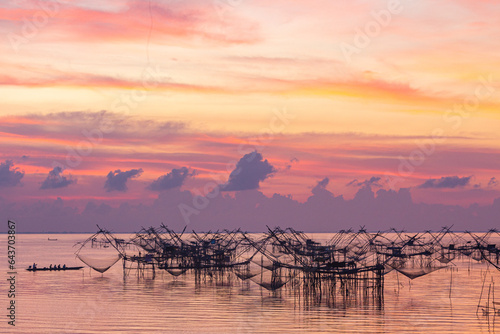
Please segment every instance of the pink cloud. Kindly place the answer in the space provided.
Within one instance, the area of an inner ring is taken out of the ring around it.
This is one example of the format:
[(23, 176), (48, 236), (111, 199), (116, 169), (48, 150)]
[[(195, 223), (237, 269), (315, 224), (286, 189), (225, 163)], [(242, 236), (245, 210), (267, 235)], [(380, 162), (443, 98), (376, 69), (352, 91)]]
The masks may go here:
[[(275, 177), (262, 184), (262, 190), (267, 196), (279, 189), (285, 193), (296, 194), (300, 200), (305, 200), (307, 186), (317, 178), (331, 177), (331, 185), (342, 194), (352, 194), (353, 190), (343, 185), (354, 179), (362, 180), (388, 175), (402, 178), (396, 187), (414, 187), (430, 179), (435, 179), (452, 173), (458, 175), (474, 175), (480, 183), (487, 184), (491, 178), (499, 175), (498, 162), (500, 151), (483, 146), (473, 138), (460, 137), (458, 142), (452, 137), (448, 138), (448, 144), (443, 144), (409, 175), (399, 175), (400, 157), (407, 157), (415, 148), (415, 139), (427, 139), (413, 136), (386, 136), (351, 133), (311, 133), (276, 135), (270, 143), (255, 146), (257, 136), (241, 136), (223, 133), (206, 133), (202, 135), (187, 125), (144, 119), (133, 118), (111, 113), (68, 112), (40, 115), (8, 116), (0, 119), (0, 135), (3, 145), (2, 158), (12, 160), (31, 177), (35, 177), (41, 183), (55, 163), (68, 167), (79, 180), (78, 187), (86, 185), (85, 178), (98, 178), (112, 170), (144, 169), (143, 182), (149, 183), (173, 169), (184, 166), (197, 170), (197, 177), (184, 185), (188, 189), (195, 187), (203, 187), (206, 182), (216, 180), (220, 183), (226, 182), (236, 162), (242, 157), (241, 148), (260, 151), (276, 168)], [(106, 117), (114, 124), (115, 130), (91, 141), (82, 131), (98, 131), (101, 117)], [(300, 160), (287, 168), (292, 158)], [(25, 154), (29, 159), (18, 161)], [(77, 165), (68, 165), (68, 158)], [(78, 151), (88, 146), (90, 151)], [(491, 198), (494, 194), (490, 193), (483, 198)], [(145, 190), (137, 190), (138, 195)]]
[[(58, 4), (57, 10), (50, 13), (50, 21), (46, 26), (50, 33), (46, 38), (50, 38), (54, 41), (61, 41), (65, 40), (78, 43), (97, 42), (142, 42), (146, 45), (149, 38), (154, 42), (162, 44), (169, 43), (188, 45), (199, 45), (200, 38), (204, 43), (225, 45), (229, 44), (252, 43), (259, 40), (258, 26), (254, 23), (228, 13), (223, 21), (219, 18), (215, 9), (211, 6), (201, 5), (194, 2), (175, 2), (164, 4), (159, 2), (135, 1), (128, 1), (116, 11), (110, 10), (99, 10), (87, 7), (80, 7), (71, 3)], [(33, 6), (21, 8), (13, 7), (0, 7), (0, 18), (8, 21), (12, 24), (22, 25), (25, 18), (29, 19), (45, 12), (35, 3)]]

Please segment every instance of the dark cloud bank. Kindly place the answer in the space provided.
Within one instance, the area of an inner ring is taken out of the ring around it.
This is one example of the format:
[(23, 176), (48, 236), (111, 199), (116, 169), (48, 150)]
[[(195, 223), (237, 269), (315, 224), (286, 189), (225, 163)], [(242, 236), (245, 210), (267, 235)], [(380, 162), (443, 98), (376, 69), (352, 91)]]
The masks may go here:
[[(379, 176), (362, 181), (354, 180), (348, 184), (359, 188), (353, 199), (347, 201), (342, 195), (336, 196), (327, 189), (330, 182), (328, 177), (318, 180), (306, 202), (298, 202), (289, 195), (274, 194), (268, 197), (259, 191), (260, 183), (273, 175), (277, 171), (260, 153), (252, 152), (242, 157), (229, 176), (228, 181), (204, 196), (180, 189), (186, 179), (195, 174), (186, 167), (171, 170), (148, 185), (147, 189), (159, 192), (158, 198), (150, 206), (138, 202), (122, 202), (118, 207), (92, 201), (88, 202), (83, 210), (78, 209), (60, 198), (32, 203), (12, 203), (4, 193), (0, 193), (0, 210), (2, 217), (18, 221), (18, 232), (94, 232), (97, 225), (116, 232), (136, 232), (143, 226), (158, 226), (161, 222), (179, 231), (187, 225), (188, 230), (206, 231), (240, 228), (250, 232), (265, 231), (268, 227), (291, 227), (309, 232), (329, 232), (362, 226), (373, 231), (395, 228), (409, 231), (438, 230), (443, 226), (453, 226), (453, 230), (464, 230), (483, 231), (497, 227), (500, 214), (500, 197), (490, 205), (482, 206), (475, 204), (468, 207), (448, 205), (414, 203), (411, 196), (411, 189), (402, 188), (397, 191), (383, 189), (383, 182)], [(104, 187), (108, 191), (127, 192), (127, 181), (140, 176), (144, 170), (139, 168), (126, 171), (117, 170), (108, 172)], [(471, 177), (446, 176), (439, 179), (429, 179), (418, 187), (436, 191), (470, 186)], [(12, 162), (6, 161), (0, 164), (0, 186), (9, 187), (19, 185), (24, 173), (14, 168)], [(69, 186), (77, 181), (63, 176), (63, 170), (56, 166), (42, 183), (41, 189), (55, 189)], [(496, 186), (497, 180), (493, 177), (488, 186)], [(473, 191), (486, 191), (480, 188)]]
[(143, 170), (141, 169), (130, 169), (132, 170), (122, 172), (121, 170), (110, 171), (106, 177), (106, 181), (104, 185), (104, 189), (108, 192), (115, 191), (126, 192), (128, 189), (127, 182), (130, 178), (134, 178), (138, 177), (142, 174)]
[(464, 187), (470, 184), (472, 176), (465, 177), (451, 176), (446, 176), (439, 179), (429, 179), (419, 186), (419, 188), (451, 188)]
[(46, 179), (45, 179), (41, 185), (40, 189), (52, 189), (63, 188), (68, 186), (77, 182), (77, 180), (70, 177), (62, 176), (63, 170), (61, 167), (54, 167), (54, 169), (53, 170), (49, 172), (49, 174)]
[[(486, 230), (498, 226), (498, 217), (500, 213), (500, 197), (491, 205), (486, 206), (472, 205), (468, 207), (434, 204), (413, 203), (409, 189), (402, 189), (395, 191), (381, 189), (374, 193), (369, 186), (360, 188), (353, 200), (347, 200), (340, 196), (336, 196), (326, 189), (329, 179), (323, 179), (312, 190), (312, 194), (303, 204), (288, 196), (278, 194), (268, 197), (258, 190), (238, 191), (233, 198), (226, 193), (221, 193), (217, 196), (201, 198), (186, 190), (182, 191), (177, 187), (160, 193), (157, 200), (151, 205), (124, 202), (116, 208), (103, 203), (89, 202), (83, 211), (77, 209), (59, 199), (52, 201), (42, 201), (24, 208), (22, 204), (14, 205), (0, 198), (0, 209), (4, 216), (19, 221), (19, 231), (94, 232), (96, 224), (117, 232), (133, 232), (139, 230), (141, 226), (157, 226), (162, 222), (175, 229), (182, 230), (188, 221), (188, 230), (206, 231), (239, 228), (248, 231), (265, 231), (267, 226), (293, 227), (297, 229), (312, 232), (328, 232), (363, 226), (370, 230), (385, 230), (393, 227), (410, 231), (419, 231), (429, 229), (437, 230), (446, 225), (454, 225), (453, 230)], [(178, 206), (188, 206), (193, 209), (186, 222)]]
[(6, 160), (5, 162), (0, 163), (0, 187), (12, 187), (18, 185), (21, 181), (24, 175), (24, 172), (18, 169), (13, 167), (14, 163), (10, 160)]
[(172, 169), (172, 171), (166, 174), (161, 176), (156, 180), (151, 183), (147, 188), (154, 191), (162, 191), (175, 188), (181, 187), (187, 177), (194, 175), (194, 171), (190, 173), (188, 167), (182, 167), (178, 169)]
[(221, 187), (221, 191), (236, 191), (258, 189), (260, 183), (277, 171), (268, 161), (263, 159), (262, 155), (255, 151), (243, 156), (238, 162), (235, 169), (230, 173), (228, 182)]

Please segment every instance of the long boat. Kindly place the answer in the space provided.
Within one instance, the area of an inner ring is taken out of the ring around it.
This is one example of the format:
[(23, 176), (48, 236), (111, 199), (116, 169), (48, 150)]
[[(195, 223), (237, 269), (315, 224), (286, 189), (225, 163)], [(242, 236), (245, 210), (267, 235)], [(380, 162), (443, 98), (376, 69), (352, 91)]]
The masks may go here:
[(45, 267), (41, 268), (28, 268), (25, 270), (30, 271), (59, 271), (74, 270), (78, 270), (84, 268), (83, 266), (79, 266), (75, 267), (68, 267), (62, 268), (64, 267), (58, 268), (49, 268)]

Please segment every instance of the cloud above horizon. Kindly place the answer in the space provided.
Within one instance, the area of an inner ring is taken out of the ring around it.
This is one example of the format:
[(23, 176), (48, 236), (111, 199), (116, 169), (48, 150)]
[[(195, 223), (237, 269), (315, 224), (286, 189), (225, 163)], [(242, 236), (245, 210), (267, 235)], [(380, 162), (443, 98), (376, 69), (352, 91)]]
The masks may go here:
[(62, 176), (63, 170), (61, 167), (54, 167), (54, 169), (50, 171), (47, 177), (43, 182), (40, 187), (40, 189), (52, 189), (63, 188), (68, 186), (72, 184), (76, 184), (77, 180), (71, 177)]
[(417, 187), (424, 189), (429, 188), (435, 188), (440, 189), (447, 188), (451, 189), (459, 187), (464, 187), (470, 184), (472, 176), (465, 177), (451, 176), (446, 176), (439, 179), (429, 179), (422, 184)]
[(321, 180), (317, 182), (316, 186), (313, 187), (311, 192), (312, 192), (313, 195), (318, 196), (327, 195), (325, 196), (332, 197), (333, 195), (333, 193), (332, 193), (328, 190), (326, 188), (330, 181), (331, 180), (327, 177), (326, 177)]
[(325, 189), (326, 187), (329, 183), (329, 179), (330, 178), (326, 177), (320, 181), (318, 181), (317, 185), (313, 188), (313, 192), (315, 188), (316, 189), (320, 188)]
[(138, 169), (133, 169), (123, 172), (119, 169), (114, 171), (110, 171), (107, 176), (106, 183), (105, 181), (104, 187), (107, 192), (116, 191), (124, 192), (128, 191), (127, 182), (129, 179), (138, 177), (143, 173), (142, 167)]
[(222, 191), (235, 191), (246, 190), (259, 189), (260, 183), (277, 171), (267, 160), (264, 160), (262, 155), (256, 151), (254, 151), (243, 156), (238, 162), (235, 169), (231, 173), (229, 176), (229, 181), (220, 187)]
[(19, 168), (11, 168), (15, 165), (11, 160), (4, 160), (6, 161), (0, 164), (0, 187), (13, 187), (19, 184), (24, 175), (24, 171), (20, 171)]
[(60, 221), (68, 222), (63, 229), (75, 232), (92, 232), (95, 228), (94, 222), (98, 219), (106, 222), (104, 228), (126, 232), (137, 232), (142, 224), (146, 226), (158, 225), (163, 217), (168, 217), (168, 227), (181, 230), (189, 223), (189, 228), (198, 231), (202, 231), (241, 228), (246, 231), (257, 232), (264, 232), (267, 226), (291, 227), (310, 232), (331, 232), (358, 226), (365, 226), (369, 230), (375, 231), (386, 230), (392, 227), (400, 229), (414, 229), (417, 225), (421, 230), (434, 229), (454, 225), (455, 229), (469, 229), (472, 223), (476, 229), (485, 231), (493, 227), (500, 212), (500, 197), (488, 205), (463, 207), (462, 206), (418, 203), (413, 200), (409, 189), (401, 189), (397, 192), (390, 190), (381, 190), (366, 197), (367, 188), (359, 188), (354, 199), (331, 196), (325, 188), (327, 184), (326, 178), (318, 182), (314, 188), (323, 192), (304, 203), (299, 202), (291, 197), (277, 194), (268, 197), (258, 190), (239, 192), (235, 197), (224, 196), (205, 198), (208, 204), (203, 210), (203, 214), (189, 216), (187, 221), (179, 209), (180, 205), (191, 205), (200, 196), (189, 191), (175, 188), (171, 191), (160, 193), (154, 203), (139, 203), (132, 201), (127, 201), (117, 205), (89, 201), (82, 210), (74, 207), (72, 202), (58, 198), (40, 200), (33, 205), (26, 203), (15, 205), (0, 200), (0, 211), (25, 223), (20, 225), (22, 231), (38, 232), (61, 231)]
[(488, 187), (494, 187), (498, 186), (499, 182), (500, 183), (496, 178), (497, 177), (493, 177), (489, 180), (488, 185)]
[(381, 177), (378, 177), (374, 176), (369, 179), (362, 181), (361, 182), (356, 179), (353, 180), (346, 184), (346, 186), (359, 187), (369, 187), (373, 186), (378, 187), (382, 187), (382, 185), (380, 183)]
[[(43, 196), (32, 192), (31, 184), (38, 190), (50, 171), (47, 166), (61, 166), (65, 172), (78, 176), (79, 180), (96, 178), (95, 183), (82, 183), (64, 195), (76, 198), (96, 196), (94, 186), (102, 190), (102, 184), (99, 175), (106, 175), (111, 170), (130, 170), (138, 166), (147, 171), (147, 182), (142, 183), (145, 193), (137, 196), (137, 201), (152, 194), (146, 187), (160, 176), (180, 166), (189, 166), (197, 171), (198, 177), (192, 181), (186, 189), (202, 186), (216, 174), (221, 187), (228, 181), (228, 174), (242, 155), (236, 155), (242, 144), (258, 151), (264, 148), (268, 159), (272, 159), (274, 166), (280, 166), (274, 174), (272, 182), (259, 182), (259, 187), (267, 194), (275, 192), (289, 194), (302, 201), (307, 200), (311, 183), (317, 184), (318, 176), (335, 176), (335, 193), (349, 198), (354, 195), (354, 189), (370, 183), (375, 190), (377, 175), (397, 170), (400, 156), (412, 151), (413, 140), (426, 141), (433, 139), (428, 136), (400, 135), (373, 135), (362, 133), (308, 133), (274, 134), (270, 143), (260, 141), (260, 134), (251, 132), (237, 134), (228, 132), (206, 131), (189, 122), (183, 122), (171, 117), (142, 117), (106, 111), (78, 111), (74, 112), (29, 113), (0, 116), (0, 140), (2, 144), (3, 160), (13, 160), (16, 166), (25, 173), (21, 183), (27, 187), (16, 187), (16, 200), (23, 200), (23, 196)], [(399, 179), (394, 188), (409, 187), (422, 190), (414, 192), (417, 200), (441, 203), (456, 203), (462, 205), (475, 201), (487, 204), (496, 197), (495, 193), (479, 198), (473, 192), (458, 199), (428, 196), (434, 188), (418, 188), (425, 180), (450, 175), (450, 161), (454, 162), (453, 173), (457, 175), (474, 174), (475, 182), (495, 192), (498, 188), (491, 179), (498, 167), (499, 151), (489, 149), (487, 145), (473, 146), (471, 142), (480, 142), (477, 137), (463, 136), (446, 136), (447, 144), (441, 144), (439, 154), (432, 155), (415, 173)], [(459, 148), (450, 144), (455, 141), (464, 141), (470, 143)], [(377, 184), (387, 187), (383, 177)], [(227, 161), (236, 161), (232, 167), (227, 167)], [(372, 162), (370, 166), (365, 165), (367, 156)], [(371, 147), (365, 147), (363, 142), (370, 142)]]
[(172, 169), (171, 172), (161, 176), (150, 184), (147, 188), (153, 191), (161, 191), (181, 187), (184, 182), (188, 176), (194, 175), (194, 171), (190, 173), (188, 167), (182, 167), (177, 169)]

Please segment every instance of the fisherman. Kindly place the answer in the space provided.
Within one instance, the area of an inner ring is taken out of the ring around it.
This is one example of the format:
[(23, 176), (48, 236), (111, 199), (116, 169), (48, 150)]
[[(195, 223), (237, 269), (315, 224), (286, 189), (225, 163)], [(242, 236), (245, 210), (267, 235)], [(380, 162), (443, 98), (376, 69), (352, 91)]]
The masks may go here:
[(36, 267), (36, 263), (33, 263), (32, 269), (33, 268), (35, 271)]
[(61, 269), (61, 265), (59, 264), (57, 267), (58, 270)]
[(50, 264), (49, 269), (50, 270), (52, 270), (52, 264)]
[(66, 265), (64, 264), (62, 268), (65, 269), (66, 269)]

